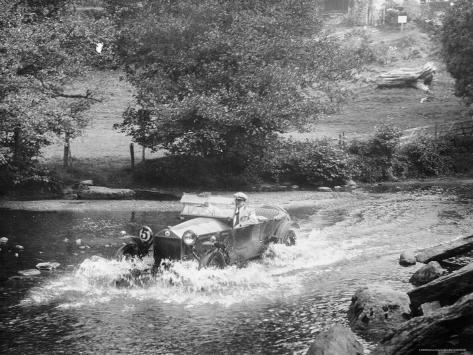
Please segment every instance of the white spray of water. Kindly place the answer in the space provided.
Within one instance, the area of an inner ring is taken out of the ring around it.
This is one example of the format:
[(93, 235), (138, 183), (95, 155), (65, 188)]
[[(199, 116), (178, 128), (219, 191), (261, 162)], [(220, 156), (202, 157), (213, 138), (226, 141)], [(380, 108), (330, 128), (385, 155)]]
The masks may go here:
[[(61, 308), (75, 308), (109, 301), (121, 297), (129, 297), (139, 300), (155, 300), (166, 303), (177, 303), (192, 307), (199, 304), (218, 304), (226, 306), (251, 300), (285, 297), (301, 292), (301, 270), (311, 269), (315, 273), (314, 268), (326, 266), (352, 256), (349, 251), (326, 238), (318, 236), (319, 231), (315, 230), (309, 234), (299, 235), (298, 242), (295, 246), (271, 245), (261, 260), (252, 261), (243, 267), (233, 265), (223, 269), (215, 269), (211, 268), (198, 270), (196, 261), (173, 262), (169, 268), (152, 277), (147, 271), (138, 276), (143, 271), (149, 269), (150, 265), (145, 262), (134, 263), (113, 261), (98, 257), (92, 257), (83, 261), (73, 273), (62, 275), (31, 291), (24, 303), (45, 303), (58, 302)], [(131, 277), (130, 270), (134, 270), (135, 277)]]

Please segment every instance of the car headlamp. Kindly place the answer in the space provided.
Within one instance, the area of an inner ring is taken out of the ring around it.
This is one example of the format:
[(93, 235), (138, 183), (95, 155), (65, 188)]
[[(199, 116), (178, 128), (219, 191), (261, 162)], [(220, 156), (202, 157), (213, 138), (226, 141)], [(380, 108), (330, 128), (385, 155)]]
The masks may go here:
[(184, 243), (188, 246), (190, 246), (194, 245), (197, 239), (197, 236), (193, 231), (189, 230), (184, 233), (182, 238)]

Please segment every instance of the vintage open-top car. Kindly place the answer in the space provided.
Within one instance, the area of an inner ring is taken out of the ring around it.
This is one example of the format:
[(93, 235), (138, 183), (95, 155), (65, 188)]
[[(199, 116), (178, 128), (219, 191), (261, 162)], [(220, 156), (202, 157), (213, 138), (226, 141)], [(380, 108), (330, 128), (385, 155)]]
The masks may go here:
[(234, 199), (220, 196), (205, 196), (190, 194), (184, 194), (181, 200), (184, 206), (181, 215), (183, 222), (164, 229), (153, 235), (151, 228), (145, 226), (140, 229), (139, 237), (132, 237), (130, 241), (121, 247), (116, 254), (120, 258), (138, 257), (142, 258), (148, 255), (152, 255), (154, 259), (154, 269), (158, 270), (163, 260), (189, 260), (194, 259), (199, 262), (199, 268), (210, 266), (222, 268), (230, 264), (242, 263), (260, 256), (264, 253), (271, 242), (294, 245), (296, 241), (295, 229), (297, 225), (291, 221), (289, 214), (282, 207), (265, 205), (249, 209), (253, 217), (245, 222), (235, 224), (236, 205)]

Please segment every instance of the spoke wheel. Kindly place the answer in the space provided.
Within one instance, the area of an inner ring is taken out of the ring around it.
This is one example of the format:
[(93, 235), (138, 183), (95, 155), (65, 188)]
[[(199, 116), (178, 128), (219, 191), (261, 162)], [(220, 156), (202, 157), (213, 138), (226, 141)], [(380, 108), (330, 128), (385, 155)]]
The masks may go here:
[(116, 255), (116, 259), (120, 261), (123, 260), (129, 260), (140, 257), (139, 256), (139, 252), (137, 246), (134, 244), (127, 244), (122, 246), (117, 250)]
[(289, 229), (281, 242), (287, 246), (292, 246), (296, 244), (296, 234), (294, 230), (290, 229)]
[(226, 255), (221, 250), (217, 249), (214, 250), (207, 254), (200, 260), (199, 265), (199, 269), (203, 268), (210, 267), (221, 269), (225, 268), (228, 265)]

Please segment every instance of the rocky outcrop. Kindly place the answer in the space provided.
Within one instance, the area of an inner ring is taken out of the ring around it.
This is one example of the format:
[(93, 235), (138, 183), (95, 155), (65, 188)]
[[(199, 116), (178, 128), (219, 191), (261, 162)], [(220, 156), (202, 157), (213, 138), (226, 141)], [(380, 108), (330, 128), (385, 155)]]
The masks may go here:
[(321, 332), (316, 336), (307, 353), (307, 355), (362, 355), (364, 352), (363, 347), (350, 329), (341, 325), (336, 325), (329, 329)]
[(447, 275), (442, 276), (428, 283), (418, 287), (408, 292), (411, 305), (411, 309), (416, 310), (422, 304), (427, 302), (438, 301), (443, 305), (448, 305), (453, 303), (461, 297), (465, 295), (473, 292), (473, 263), (472, 263)]
[(439, 263), (435, 261), (432, 261), (425, 265), (414, 273), (408, 281), (415, 286), (420, 286), (425, 284), (443, 275), (447, 274), (447, 270), (441, 267)]
[(133, 199), (135, 196), (135, 192), (130, 189), (116, 189), (98, 186), (89, 186), (78, 191), (78, 195), (79, 199), (92, 200), (118, 199)]
[(348, 313), (348, 319), (352, 330), (368, 339), (376, 341), (380, 340), (386, 336), (389, 332), (403, 322), (410, 318), (409, 298), (406, 293), (393, 290), (384, 286), (372, 286), (358, 289), (353, 297)]
[(471, 321), (473, 318), (473, 294), (464, 297), (451, 306), (442, 308), (428, 315), (414, 318), (401, 325), (397, 331), (386, 337), (381, 343), (372, 353), (375, 355), (403, 355), (418, 354), (419, 349), (427, 348), (430, 349), (434, 348), (441, 349), (446, 348), (450, 340), (455, 341), (460, 345), (454, 347), (463, 348), (466, 346), (473, 346), (472, 329)]

